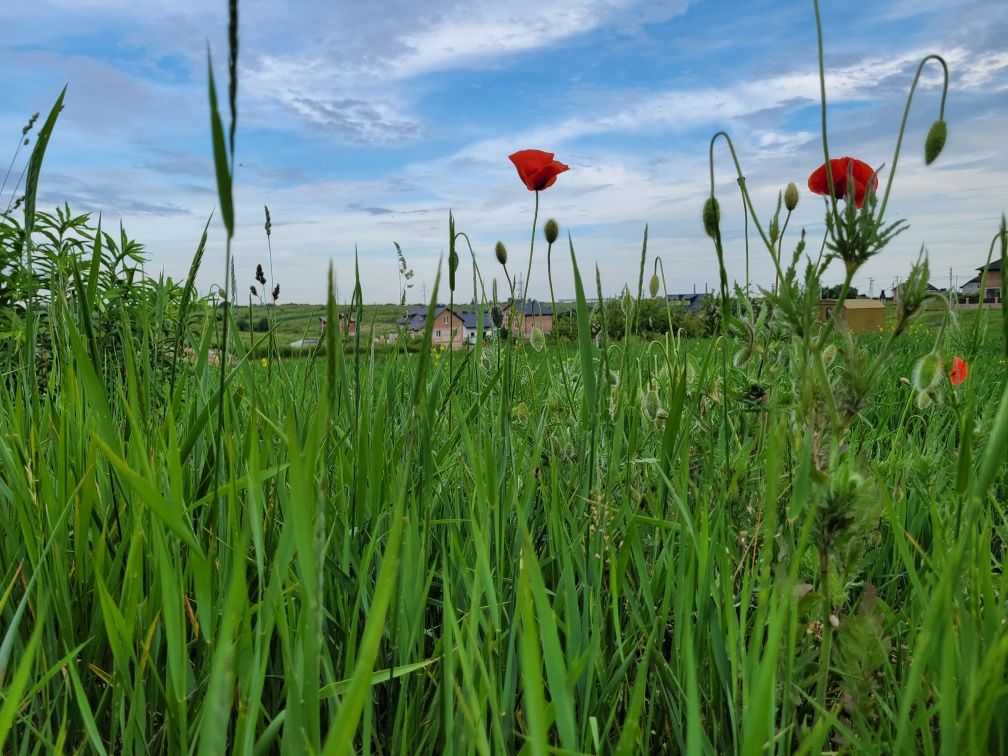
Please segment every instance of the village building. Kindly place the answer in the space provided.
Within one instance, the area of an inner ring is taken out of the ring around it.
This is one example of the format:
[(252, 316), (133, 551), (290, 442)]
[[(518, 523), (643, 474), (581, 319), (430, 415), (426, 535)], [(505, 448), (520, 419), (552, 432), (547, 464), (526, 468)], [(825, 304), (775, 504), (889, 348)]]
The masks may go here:
[(845, 299), (837, 312), (838, 299), (823, 299), (819, 301), (818, 318), (824, 321), (836, 316), (845, 323), (851, 332), (857, 334), (884, 331), (886, 312), (885, 306), (881, 301), (873, 299)]
[(977, 269), (978, 275), (960, 287), (960, 293), (968, 295), (979, 295), (981, 283), (984, 283), (985, 290), (982, 300), (986, 303), (997, 303), (1003, 300), (1002, 270), (1003, 258), (991, 262), (987, 269), (986, 279), (984, 282), (984, 265)]
[[(545, 335), (552, 332), (553, 324), (553, 313), (550, 306), (535, 300), (525, 300), (523, 313), (520, 306), (516, 306), (511, 329), (513, 333), (520, 334), (526, 339), (530, 338), (532, 328), (539, 327)], [(510, 303), (503, 308), (505, 320), (512, 323), (512, 308)]]
[(696, 312), (700, 310), (707, 295), (707, 294), (694, 292), (685, 294), (671, 294), (667, 295), (667, 299), (671, 302), (682, 303), (684, 307), (684, 312)]

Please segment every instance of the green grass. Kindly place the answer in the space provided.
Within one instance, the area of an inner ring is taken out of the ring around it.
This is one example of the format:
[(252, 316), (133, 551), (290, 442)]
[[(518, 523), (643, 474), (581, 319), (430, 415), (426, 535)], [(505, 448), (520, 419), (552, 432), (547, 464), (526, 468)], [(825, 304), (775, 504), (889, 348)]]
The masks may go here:
[[(272, 333), (240, 331), (237, 320), (258, 315), (197, 295), (192, 284), (203, 261), (205, 231), (185, 284), (144, 278), (137, 243), (90, 228), (88, 217), (34, 211), (45, 140), (30, 156), (27, 233), (9, 214), (0, 218), (0, 513), (0, 750), (4, 753), (652, 753), (1005, 753), (1008, 749), (1008, 631), (1004, 564), (1008, 486), (1008, 316), (925, 309), (926, 258), (915, 265), (885, 333), (853, 337), (838, 322), (814, 320), (820, 284), (832, 264), (851, 277), (895, 233), (871, 191), (860, 210), (831, 200), (826, 255), (813, 264), (799, 236), (788, 262), (778, 212), (765, 232), (742, 180), (737, 182), (778, 279), (775, 293), (718, 301), (706, 314), (715, 337), (609, 338), (608, 317), (640, 326), (647, 243), (643, 243), (637, 296), (592, 313), (584, 298), (602, 287), (581, 274), (572, 240), (567, 243), (576, 292), (572, 338), (535, 349), (536, 341), (492, 340), (455, 353), (430, 350), (432, 317), (417, 351), (376, 349), (363, 337), (341, 350), (333, 328), (309, 358), (288, 358), (272, 345), (314, 331), (323, 312), (333, 323), (339, 310), (331, 289), (325, 307), (269, 307)], [(220, 203), (230, 245), (238, 12), (233, 3), (227, 130), (210, 80), (211, 121)], [(358, 278), (350, 305), (369, 322), (390, 324), (395, 306), (364, 307)], [(953, 354), (970, 362), (969, 378), (954, 387), (946, 371)], [(717, 216), (706, 223), (719, 259), (724, 256)], [(1004, 222), (990, 249), (1008, 246)], [(430, 306), (450, 297), (435, 283)]]

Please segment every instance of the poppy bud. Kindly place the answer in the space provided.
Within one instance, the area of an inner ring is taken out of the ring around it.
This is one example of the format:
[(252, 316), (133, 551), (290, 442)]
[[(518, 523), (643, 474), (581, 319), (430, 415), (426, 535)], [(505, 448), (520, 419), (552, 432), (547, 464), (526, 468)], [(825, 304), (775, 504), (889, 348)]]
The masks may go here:
[(548, 219), (544, 226), (544, 235), (548, 244), (552, 244), (556, 242), (559, 234), (559, 229), (557, 221), (554, 219)]
[(787, 186), (784, 193), (784, 203), (788, 212), (792, 212), (796, 207), (799, 201), (799, 194), (798, 189), (795, 183), (791, 182)]
[(448, 259), (449, 269), (449, 282), (451, 291), (455, 291), (455, 277), (456, 271), (459, 265), (459, 256), (453, 249)]
[(507, 259), (507, 251), (505, 246), (502, 241), (498, 241), (495, 246), (494, 250), (496, 258), (501, 265), (506, 265)]
[(720, 213), (719, 204), (715, 197), (711, 196), (706, 201), (703, 208), (703, 222), (706, 233), (712, 238), (717, 238), (719, 231)]
[(629, 291), (628, 287), (624, 286), (621, 298), (621, 304), (625, 314), (629, 314), (633, 303), (633, 299)]
[(504, 321), (503, 310), (498, 306), (493, 306), (490, 313), (492, 322), (495, 328), (499, 329), (503, 327)]
[(657, 297), (660, 283), (657, 274), (653, 274), (650, 280), (649, 285), (649, 291), (652, 298)]
[(912, 369), (912, 382), (915, 389), (922, 394), (928, 392), (937, 385), (942, 378), (943, 374), (941, 357), (937, 352), (933, 351), (919, 359)]
[(928, 166), (937, 158), (943, 149), (947, 136), (947, 125), (944, 120), (940, 119), (935, 121), (929, 130), (925, 142), (925, 162)]

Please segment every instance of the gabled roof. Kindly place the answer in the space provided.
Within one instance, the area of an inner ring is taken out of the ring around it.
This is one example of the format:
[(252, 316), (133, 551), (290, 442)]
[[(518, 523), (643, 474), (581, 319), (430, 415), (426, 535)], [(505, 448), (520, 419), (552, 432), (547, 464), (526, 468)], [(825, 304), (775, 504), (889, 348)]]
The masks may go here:
[(677, 294), (668, 294), (668, 300), (673, 301), (681, 301), (687, 303), (685, 309), (688, 313), (699, 309), (707, 295), (704, 293), (695, 293)]
[[(456, 314), (462, 319), (464, 327), (468, 329), (473, 329), (477, 328), (477, 313), (473, 312), (461, 312)], [(484, 312), (483, 317), (483, 328), (488, 329), (492, 326), (489, 313)]]
[[(537, 315), (541, 316), (552, 315), (552, 310), (550, 306), (533, 299), (525, 300), (524, 315), (526, 316)], [(504, 309), (506, 310), (510, 309), (510, 305), (506, 305)], [(521, 309), (517, 305), (515, 309)]]
[[(1001, 271), (1002, 269), (1003, 258), (991, 262), (989, 266), (987, 266), (987, 271)], [(976, 269), (982, 273), (984, 266), (982, 266)]]

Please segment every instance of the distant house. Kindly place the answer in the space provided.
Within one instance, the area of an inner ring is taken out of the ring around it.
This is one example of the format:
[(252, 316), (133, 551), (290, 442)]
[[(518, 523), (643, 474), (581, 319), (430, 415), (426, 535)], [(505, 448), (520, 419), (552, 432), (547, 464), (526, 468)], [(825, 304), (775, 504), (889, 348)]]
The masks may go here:
[[(989, 303), (998, 302), (1003, 299), (1002, 270), (1003, 258), (991, 262), (987, 269), (987, 273), (983, 300)], [(984, 267), (980, 266), (978, 275), (959, 288), (961, 293), (969, 295), (979, 294), (983, 275)]]
[(317, 346), (320, 340), (316, 337), (307, 337), (290, 342), (289, 346), (295, 349), (300, 349)]
[[(460, 347), (467, 343), (474, 343), (481, 326), (476, 312), (468, 311), (456, 311), (444, 305), (437, 305), (434, 310), (431, 338), (432, 344), (453, 348)], [(427, 307), (409, 307), (399, 322), (406, 330), (409, 335), (417, 337), (423, 334), (426, 322)], [(489, 314), (485, 312), (482, 319), (483, 336), (490, 336), (492, 332), (492, 325)]]
[(695, 312), (700, 310), (707, 294), (694, 292), (685, 294), (669, 294), (667, 297), (669, 301), (683, 303), (685, 312)]
[[(338, 314), (340, 331), (348, 335), (356, 335), (356, 320), (348, 313), (342, 312)], [(328, 316), (320, 316), (319, 319), (320, 330), (324, 332), (328, 324)]]
[[(898, 303), (901, 299), (906, 285), (906, 281), (896, 286), (892, 291), (892, 297), (894, 302)], [(935, 286), (929, 283), (926, 289), (926, 293), (940, 293), (942, 290)]]
[[(540, 328), (544, 334), (552, 333), (553, 319), (553, 313), (550, 306), (535, 300), (525, 300), (523, 313), (520, 306), (516, 306), (512, 328), (513, 333), (519, 333), (528, 340), (534, 327)], [(512, 307), (510, 303), (503, 308), (506, 321), (510, 322)]]

